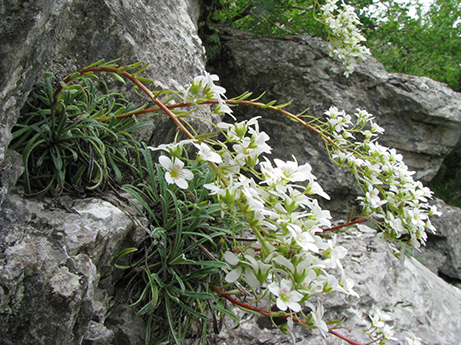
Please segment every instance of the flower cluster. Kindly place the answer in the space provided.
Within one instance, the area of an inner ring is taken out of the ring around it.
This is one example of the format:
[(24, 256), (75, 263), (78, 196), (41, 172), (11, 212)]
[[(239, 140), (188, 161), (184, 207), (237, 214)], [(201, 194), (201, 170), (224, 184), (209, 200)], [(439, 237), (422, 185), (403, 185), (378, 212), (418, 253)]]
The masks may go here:
[[(242, 278), (254, 290), (264, 286), (280, 310), (299, 314), (306, 307), (311, 309), (305, 325), (314, 328), (318, 328), (323, 332), (329, 332), (326, 323), (322, 320), (323, 308), (319, 303), (315, 308), (310, 299), (322, 293), (337, 291), (351, 295), (358, 296), (353, 290), (353, 282), (346, 277), (341, 261), (347, 253), (346, 249), (338, 244), (335, 236), (321, 236), (324, 228), (331, 226), (331, 217), (329, 212), (321, 208), (314, 196), (329, 197), (318, 183), (309, 163), (299, 164), (295, 158), (289, 162), (275, 159), (273, 163), (263, 155), (271, 152), (271, 148), (268, 144), (269, 136), (259, 129), (258, 118), (232, 124), (222, 123), (217, 125), (226, 139), (223, 143), (219, 141), (194, 143), (198, 150), (197, 159), (213, 163), (215, 178), (214, 182), (204, 186), (221, 202), (223, 212), (230, 214), (233, 218), (250, 228), (256, 238), (248, 245), (237, 244), (234, 252), (228, 251), (224, 254), (224, 258), (233, 268), (225, 278), (228, 283), (233, 283)], [(159, 160), (166, 172), (165, 177), (166, 181), (181, 188), (187, 188), (187, 180), (192, 179), (192, 172), (184, 168), (182, 161), (177, 157), (170, 159), (162, 155)], [(173, 153), (180, 152), (179, 147), (190, 139), (182, 142), (162, 147), (166, 151)]]
[(357, 109), (355, 126), (350, 115), (332, 106), (325, 114), (327, 118), (328, 130), (335, 144), (330, 146), (332, 157), (338, 165), (346, 167), (356, 176), (363, 190), (364, 196), (359, 197), (365, 213), (372, 216), (381, 221), (387, 239), (392, 240), (400, 237), (405, 234), (410, 235), (410, 244), (416, 248), (425, 243), (427, 237), (426, 230), (436, 232), (428, 216), (441, 214), (436, 207), (428, 205), (428, 200), (432, 195), (431, 190), (418, 181), (414, 181), (412, 176), (414, 172), (409, 171), (401, 156), (395, 149), (391, 149), (379, 144), (377, 138), (384, 130), (373, 121), (373, 116), (364, 110)]
[[(197, 150), (196, 160), (208, 163), (214, 177), (213, 183), (203, 184), (219, 202), (223, 213), (229, 215), (233, 222), (233, 229), (240, 225), (251, 231), (246, 236), (247, 240), (237, 240), (234, 229), (234, 248), (224, 253), (224, 260), (232, 267), (225, 277), (226, 283), (235, 283), (243, 278), (255, 294), (262, 291), (262, 297), (267, 296), (288, 319), (289, 328), (295, 319), (306, 327), (319, 329), (323, 335), (330, 331), (323, 318), (324, 308), (315, 296), (336, 291), (358, 297), (353, 289), (354, 283), (347, 276), (341, 261), (347, 254), (347, 250), (338, 243), (337, 236), (323, 231), (331, 227), (330, 212), (321, 208), (316, 197), (330, 199), (318, 182), (309, 163), (299, 163), (295, 157), (288, 161), (277, 159), (270, 160), (263, 154), (270, 154), (269, 136), (259, 128), (258, 117), (250, 120), (232, 123), (218, 123), (216, 127), (224, 139), (186, 140), (173, 144), (159, 146), (173, 157), (160, 156), (159, 163), (165, 169), (165, 181), (185, 190), (194, 174), (185, 167), (181, 159), (184, 143), (193, 144)], [(314, 120), (315, 126), (327, 144), (331, 157), (338, 165), (346, 167), (355, 175), (364, 193), (359, 199), (366, 214), (377, 219), (383, 227), (386, 239), (390, 241), (404, 234), (410, 235), (412, 245), (417, 246), (426, 240), (425, 229), (435, 230), (428, 217), (438, 213), (436, 208), (428, 206), (427, 199), (431, 197), (431, 191), (420, 183), (414, 181), (400, 154), (379, 144), (376, 139), (384, 130), (374, 122), (373, 116), (366, 111), (358, 109), (355, 118), (332, 106), (326, 113), (326, 121)], [(213, 84), (215, 77), (207, 75), (195, 78), (184, 99), (202, 97), (223, 103), (224, 89)], [(371, 317), (374, 336), (383, 340), (392, 339), (392, 330), (385, 324), (386, 316), (379, 313)]]
[(392, 320), (388, 315), (378, 310), (373, 315), (369, 315), (372, 322), (371, 327), (370, 335), (374, 335), (374, 338), (380, 340), (379, 344), (385, 344), (387, 340), (398, 340), (393, 337), (394, 333), (391, 326), (385, 323)]
[(214, 113), (221, 114), (225, 113), (232, 116), (232, 111), (228, 105), (224, 101), (225, 98), (224, 93), (226, 92), (225, 88), (215, 84), (214, 82), (219, 80), (219, 77), (215, 74), (210, 74), (205, 71), (203, 76), (199, 76), (195, 77), (192, 83), (185, 93), (184, 100), (186, 103), (187, 101), (194, 102), (199, 102), (204, 99), (207, 100), (217, 100), (219, 105), (215, 108)]
[(356, 64), (356, 58), (361, 59), (366, 54), (370, 54), (370, 50), (360, 43), (366, 40), (364, 36), (360, 33), (356, 26), (360, 24), (359, 19), (352, 6), (343, 3), (340, 8), (337, 4), (338, 0), (327, 0), (325, 5), (320, 6), (324, 22), (331, 32), (332, 36), (331, 41), (334, 47), (331, 51), (331, 55), (339, 57), (343, 61), (346, 68), (344, 75), (347, 77), (353, 72)]
[(347, 278), (340, 261), (347, 254), (347, 250), (338, 244), (335, 236), (322, 235), (323, 229), (331, 226), (331, 217), (329, 211), (323, 210), (314, 196), (329, 198), (313, 175), (311, 166), (307, 163), (299, 164), (294, 156), (290, 162), (276, 159), (272, 162), (261, 154), (271, 152), (267, 134), (259, 130), (257, 118), (233, 124), (221, 123), (217, 125), (227, 140), (214, 143), (222, 148), (218, 152), (223, 160), (215, 168), (216, 178), (213, 183), (205, 185), (220, 201), (223, 211), (230, 214), (252, 230), (255, 240), (249, 245), (238, 244), (233, 252), (229, 251), (225, 253), (224, 258), (234, 269), (227, 274), (226, 281), (231, 284), (242, 277), (254, 291), (261, 287), (265, 287), (280, 310), (290, 313), (302, 313), (305, 306), (311, 309), (306, 322), (307, 326), (329, 332), (326, 323), (322, 320), (323, 308), (320, 304), (315, 307), (309, 300), (320, 294), (336, 291), (351, 295), (358, 296), (353, 290), (353, 282)]

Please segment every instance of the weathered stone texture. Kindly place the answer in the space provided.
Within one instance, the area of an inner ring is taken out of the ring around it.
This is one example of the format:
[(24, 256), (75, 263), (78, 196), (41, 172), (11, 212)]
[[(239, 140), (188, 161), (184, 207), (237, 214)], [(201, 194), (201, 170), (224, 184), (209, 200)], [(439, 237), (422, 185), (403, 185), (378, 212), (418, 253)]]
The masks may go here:
[(103, 326), (104, 316), (99, 320), (97, 326), (89, 322), (102, 312), (101, 293), (97, 296), (99, 282), (101, 278), (106, 279), (113, 274), (112, 259), (128, 241), (134, 242), (135, 226), (129, 217), (121, 210), (106, 201), (96, 199), (76, 200), (72, 208), (80, 214), (70, 214), (60, 209), (53, 209), (41, 201), (25, 200), (18, 195), (10, 193), (6, 198), (0, 219), (0, 242), (2, 246), (2, 253), (0, 259), (0, 306), (0, 327), (2, 331), (1, 344), (80, 344), (88, 329), (99, 328), (99, 335), (104, 334), (110, 338), (111, 331)]

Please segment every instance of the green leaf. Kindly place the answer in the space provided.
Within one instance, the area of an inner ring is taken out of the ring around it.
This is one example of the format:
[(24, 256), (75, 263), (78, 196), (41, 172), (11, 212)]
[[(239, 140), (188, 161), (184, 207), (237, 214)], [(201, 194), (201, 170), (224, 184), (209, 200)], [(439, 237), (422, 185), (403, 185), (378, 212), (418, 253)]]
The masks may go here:
[(139, 298), (133, 303), (128, 306), (130, 307), (136, 307), (143, 301), (145, 296), (149, 290), (150, 285), (146, 285), (143, 290)]
[(149, 280), (149, 284), (151, 288), (152, 295), (152, 299), (151, 301), (154, 308), (157, 305), (159, 297), (159, 294), (157, 285), (155, 281), (155, 279), (151, 274), (148, 269), (144, 269), (147, 274)]
[(148, 313), (151, 309), (152, 311), (153, 306), (153, 302), (151, 299), (147, 304), (142, 307), (136, 314), (138, 315), (142, 315)]
[(108, 74), (115, 78), (118, 81), (124, 84), (125, 84), (125, 80), (119, 75), (117, 73), (109, 72)]
[(237, 322), (240, 322), (240, 319), (231, 311), (227, 309), (222, 305), (220, 301), (215, 301), (218, 303), (214, 304), (211, 304), (211, 307), (230, 317)]
[(117, 254), (113, 260), (113, 263), (114, 267), (121, 269), (127, 269), (131, 268), (131, 266), (127, 266), (119, 265), (117, 263), (122, 257), (133, 252), (137, 251), (137, 248), (136, 248), (130, 247), (132, 248), (127, 248), (123, 250), (118, 254)]
[(281, 109), (287, 106), (291, 105), (292, 101), (292, 100), (288, 102), (287, 103), (275, 106), (276, 109)]
[(139, 74), (145, 70), (149, 65), (149, 63), (146, 63), (146, 64), (142, 66), (139, 70), (132, 74), (134, 76), (138, 75)]
[(202, 265), (212, 267), (227, 268), (228, 266), (226, 263), (218, 261), (196, 261), (195, 264), (198, 265)]
[(271, 106), (276, 103), (276, 100), (274, 100), (270, 102), (262, 106), (261, 105), (261, 109), (265, 109)]
[(154, 212), (145, 200), (140, 194), (140, 190), (135, 187), (130, 185), (125, 185), (121, 187), (121, 189), (127, 192), (137, 200), (148, 213), (149, 215), (155, 219), (156, 219), (156, 216)]
[(83, 70), (91, 68), (101, 64), (104, 62), (104, 59), (102, 59), (98, 61), (94, 63), (93, 63), (90, 65), (83, 68)]
[(204, 292), (185, 291), (174, 287), (173, 287), (169, 290), (178, 294), (199, 299), (213, 299), (214, 297), (214, 295), (210, 293)]
[(176, 301), (181, 307), (189, 313), (199, 318), (206, 320), (208, 320), (208, 317), (205, 315), (191, 308), (179, 299)]
[(142, 77), (136, 76), (136, 80), (137, 78), (140, 82), (147, 83), (151, 83), (155, 82), (151, 79)]
[(167, 297), (166, 296), (164, 303), (165, 301), (165, 306), (167, 314), (167, 317), (170, 329), (170, 332), (172, 335), (176, 344), (179, 345), (181, 345), (180, 340), (177, 336), (176, 332), (176, 328), (174, 323), (174, 319), (172, 313), (170, 303), (170, 299)]
[(205, 267), (193, 271), (185, 277), (182, 278), (185, 280), (201, 279), (212, 274), (220, 272), (222, 270), (218, 267)]

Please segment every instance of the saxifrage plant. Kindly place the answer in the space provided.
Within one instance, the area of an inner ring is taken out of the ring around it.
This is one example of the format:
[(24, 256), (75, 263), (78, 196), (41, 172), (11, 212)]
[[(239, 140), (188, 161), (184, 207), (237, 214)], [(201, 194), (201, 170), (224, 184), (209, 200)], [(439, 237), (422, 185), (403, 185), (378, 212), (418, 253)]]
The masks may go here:
[[(144, 69), (140, 63), (124, 67), (98, 62), (73, 74), (47, 96), (52, 109), (48, 113), (37, 109), (39, 121), (34, 125), (24, 124), (16, 133), (16, 146), (21, 146), (21, 133), (31, 133), (34, 144), (26, 145), (22, 152), (26, 163), (30, 164), (26, 174), (45, 163), (61, 171), (56, 178), (51, 174), (41, 190), (46, 191), (50, 183), (58, 195), (65, 187), (67, 166), (78, 160), (80, 143), (70, 142), (78, 148), (71, 151), (48, 127), (62, 130), (66, 126), (77, 141), (82, 137), (73, 133), (73, 125), (86, 134), (86, 112), (81, 112), (78, 118), (62, 114), (62, 109), (75, 111), (70, 83), (81, 79), (83, 85), (98, 73), (109, 73), (118, 79), (127, 78), (156, 105), (136, 110), (121, 105), (113, 115), (108, 111), (89, 117), (101, 120), (103, 124), (93, 123), (100, 136), (110, 127), (144, 113), (164, 112), (188, 139), (157, 147), (133, 148), (138, 153), (137, 183), (126, 184), (121, 188), (132, 196), (133, 204), (148, 221), (145, 227), (148, 236), (139, 246), (125, 249), (113, 260), (117, 268), (128, 269), (134, 307), (139, 307), (139, 313), (147, 316), (147, 342), (169, 339), (178, 345), (185, 336), (198, 334), (205, 343), (209, 319), (214, 317), (215, 325), (223, 314), (236, 318), (223, 302), (276, 319), (286, 319), (286, 324), (274, 324), (290, 336), (295, 323), (307, 328), (318, 329), (323, 335), (332, 334), (352, 344), (360, 344), (340, 333), (341, 325), (324, 319), (325, 308), (316, 296), (336, 292), (358, 297), (341, 261), (348, 253), (339, 243), (337, 230), (367, 219), (373, 221), (380, 231), (379, 238), (388, 242), (391, 250), (396, 256), (403, 255), (393, 244), (398, 240), (415, 247), (425, 243), (427, 230), (435, 231), (429, 217), (440, 213), (427, 202), (433, 192), (414, 180), (399, 153), (379, 144), (377, 139), (383, 130), (366, 110), (358, 110), (354, 117), (333, 107), (326, 111), (324, 120), (286, 111), (285, 105), (265, 104), (250, 99), (250, 92), (230, 100), (224, 98), (225, 89), (215, 84), (219, 77), (207, 73), (196, 77), (186, 91), (163, 90), (152, 92), (138, 75)], [(294, 156), (290, 161), (270, 160), (263, 155), (271, 152), (268, 135), (260, 130), (257, 118), (242, 122), (213, 124), (217, 132), (198, 135), (187, 121), (198, 108), (207, 111), (211, 104), (215, 113), (232, 115), (232, 106), (245, 105), (276, 111), (316, 134), (324, 142), (332, 160), (354, 175), (363, 191), (359, 201), (364, 211), (345, 224), (333, 226), (331, 212), (320, 207), (315, 197), (329, 198), (314, 176), (309, 163), (299, 164)], [(340, 7), (331, 0), (321, 10), (326, 24), (334, 27), (336, 49), (331, 52), (345, 59), (345, 75), (353, 73), (354, 59), (367, 52), (360, 45), (360, 37), (354, 28), (357, 19), (349, 7)], [(370, 327), (364, 330), (375, 344), (394, 338), (386, 314), (378, 312), (371, 316)], [(264, 299), (274, 306), (271, 310), (257, 308), (256, 303)], [(37, 160), (30, 161), (32, 151), (46, 142), (43, 153), (36, 153)], [(111, 170), (100, 169), (100, 174), (88, 175), (97, 182)], [(149, 150), (164, 151), (155, 165)], [(410, 334), (407, 344), (419, 344), (419, 338)], [(196, 156), (189, 157), (183, 147), (195, 148)], [(61, 154), (62, 164), (55, 157), (56, 149)], [(99, 140), (87, 139), (92, 148)], [(98, 147), (100, 161), (105, 152)], [(95, 157), (82, 154), (90, 161)], [(340, 31), (341, 24), (347, 32)], [(135, 73), (127, 72), (139, 68)]]

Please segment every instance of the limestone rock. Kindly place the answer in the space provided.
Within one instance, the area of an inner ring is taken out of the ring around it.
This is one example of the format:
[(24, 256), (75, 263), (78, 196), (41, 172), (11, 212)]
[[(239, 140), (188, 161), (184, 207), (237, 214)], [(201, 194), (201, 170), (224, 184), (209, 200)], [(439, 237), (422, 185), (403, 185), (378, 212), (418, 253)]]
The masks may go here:
[[(104, 326), (105, 313), (101, 303), (100, 280), (113, 276), (112, 258), (119, 252), (126, 241), (134, 241), (135, 227), (130, 217), (121, 210), (110, 203), (99, 199), (79, 200), (74, 201), (73, 209), (79, 214), (71, 214), (61, 209), (52, 209), (41, 201), (25, 200), (18, 195), (10, 193), (6, 198), (0, 219), (0, 241), (2, 248), (0, 271), (1, 282), (0, 287), (0, 327), (2, 331), (1, 344), (80, 344), (85, 337), (96, 340), (113, 338), (112, 331)], [(99, 313), (102, 318), (94, 320)]]
[(461, 280), (461, 208), (448, 205), (440, 199), (436, 199), (434, 203), (443, 214), (441, 217), (433, 217), (433, 223), (437, 230), (435, 234), (429, 232), (426, 246), (422, 247), (420, 252), (415, 252), (415, 256), (420, 257), (423, 263), (435, 273), (440, 275), (449, 279)]
[[(376, 59), (369, 57), (359, 63), (354, 73), (348, 79), (343, 75), (345, 68), (340, 61), (328, 55), (327, 43), (317, 38), (305, 36), (288, 39), (254, 38), (250, 35), (222, 26), (221, 31), (222, 54), (210, 63), (209, 69), (221, 77), (221, 85), (226, 88), (228, 97), (233, 97), (250, 90), (255, 97), (265, 92), (262, 102), (277, 100), (278, 105), (294, 100), (286, 109), (297, 115), (307, 109), (306, 114), (319, 117), (333, 105), (353, 115), (359, 107), (375, 115), (377, 121), (386, 131), (380, 140), (381, 144), (398, 149), (411, 170), (416, 171), (416, 178), (426, 183), (435, 175), (443, 159), (457, 143), (460, 136), (461, 116), (461, 94), (453, 91), (446, 86), (427, 78), (388, 73)], [(358, 195), (353, 178), (330, 162), (323, 144), (316, 134), (285, 118), (281, 114), (240, 106), (235, 108), (235, 116), (240, 119), (259, 115), (262, 130), (266, 131), (271, 138), (270, 145), (274, 148), (272, 156), (288, 160), (293, 153), (300, 163), (310, 162), (320, 183), (335, 201), (328, 203), (328, 208), (349, 214), (347, 195)]]

